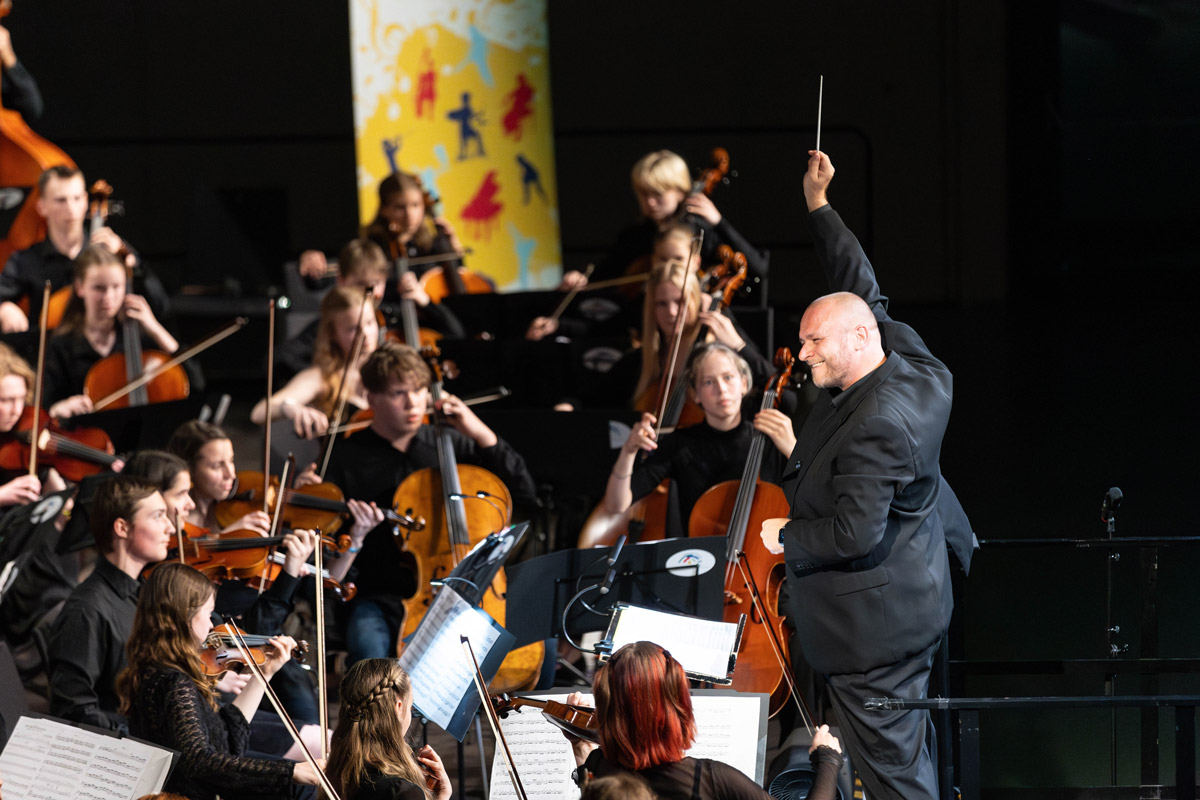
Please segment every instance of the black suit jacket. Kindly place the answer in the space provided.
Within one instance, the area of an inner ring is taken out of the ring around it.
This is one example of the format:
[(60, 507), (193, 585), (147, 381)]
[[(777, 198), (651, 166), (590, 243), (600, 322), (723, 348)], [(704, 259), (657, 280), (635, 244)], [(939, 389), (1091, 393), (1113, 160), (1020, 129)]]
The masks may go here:
[(834, 210), (827, 205), (808, 215), (818, 256), (833, 291), (851, 291), (866, 300), (878, 321), (887, 357), (882, 365), (843, 392), (823, 391), (804, 425), (783, 476), (783, 487), (791, 502), (790, 520), (783, 530), (794, 622), (804, 655), (816, 670), (829, 674), (862, 673), (923, 651), (943, 634), (952, 610), (944, 520), (954, 520), (955, 536), (970, 535), (969, 525), (952, 492), (945, 492), (939, 464), (941, 442), (951, 410), (952, 376), (911, 327), (891, 320), (865, 252)]

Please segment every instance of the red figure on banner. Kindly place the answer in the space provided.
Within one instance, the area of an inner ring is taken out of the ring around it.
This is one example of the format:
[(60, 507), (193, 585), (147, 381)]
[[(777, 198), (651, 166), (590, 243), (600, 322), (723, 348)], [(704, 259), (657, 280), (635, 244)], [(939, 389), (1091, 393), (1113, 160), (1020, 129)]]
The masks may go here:
[(415, 101), (417, 118), (425, 116), (426, 103), (429, 105), (429, 115), (431, 119), (434, 115), (433, 105), (436, 97), (436, 76), (435, 63), (428, 47), (423, 51), (422, 60), (422, 69), (418, 76)]
[(490, 240), (491, 228), (503, 207), (503, 203), (496, 200), (500, 187), (496, 180), (496, 170), (488, 172), (474, 196), (461, 212), (461, 218), (467, 224), (472, 238)]
[(505, 135), (510, 135), (516, 140), (520, 140), (523, 130), (523, 120), (533, 115), (532, 102), (536, 90), (528, 82), (524, 74), (520, 73), (517, 77), (517, 87), (505, 97), (512, 102), (503, 118), (503, 124)]

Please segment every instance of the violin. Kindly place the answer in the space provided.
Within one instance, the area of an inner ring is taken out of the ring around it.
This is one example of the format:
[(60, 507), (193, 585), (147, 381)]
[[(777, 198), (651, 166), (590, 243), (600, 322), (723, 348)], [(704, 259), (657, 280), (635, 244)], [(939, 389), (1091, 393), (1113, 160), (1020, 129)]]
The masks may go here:
[(594, 709), (555, 701), (504, 695), (490, 698), (496, 711), (501, 719), (505, 719), (510, 712), (519, 712), (520, 708), (525, 706), (539, 708), (547, 720), (574, 737), (598, 744), (599, 740), (596, 716)]
[[(727, 569), (725, 583), (725, 621), (737, 622), (744, 612), (748, 615), (739, 650), (731, 688), (740, 692), (770, 693), (769, 713), (772, 717), (779, 712), (789, 697), (789, 686), (784, 675), (787, 659), (787, 637), (780, 607), (780, 592), (785, 575), (784, 556), (768, 552), (757, 533), (765, 519), (789, 516), (790, 504), (782, 489), (759, 478), (763, 455), (770, 442), (763, 432), (755, 430), (741, 480), (720, 483), (706, 491), (694, 505), (689, 522), (688, 537), (725, 535), (727, 543)], [(790, 380), (795, 358), (787, 348), (779, 348), (774, 362), (779, 371), (767, 384), (760, 411), (777, 405), (779, 396)], [(749, 580), (762, 589), (766, 606), (761, 614), (749, 601), (750, 586), (738, 568), (739, 554), (744, 552), (749, 566)], [(783, 651), (783, 663), (777, 661), (772, 642), (772, 630)]]
[[(283, 522), (286, 527), (296, 529), (319, 529), (326, 534), (336, 533), (341, 527), (344, 516), (350, 513), (342, 491), (335, 483), (327, 482), (283, 490), (282, 494), (284, 505)], [(266, 506), (271, 507), (276, 504), (279, 491), (279, 476), (271, 476), (269, 482), (265, 482), (261, 471), (247, 471), (237, 472), (234, 493), (227, 499), (217, 503), (215, 511), (217, 522), (223, 527), (229, 526), (245, 515), (264, 508), (263, 485), (267, 485)], [(413, 532), (419, 532), (425, 528), (425, 519), (387, 509), (384, 513), (386, 519), (398, 526)], [(334, 540), (324, 537), (334, 545), (330, 548), (342, 554), (350, 547), (350, 537), (344, 533)]]
[[(95, 363), (85, 377), (84, 392), (97, 407), (123, 408), (185, 399), (189, 396), (190, 386), (186, 371), (179, 365), (164, 367), (171, 360), (171, 356), (156, 349), (142, 350), (141, 327), (137, 320), (123, 315), (122, 323), (123, 341), (123, 352), (111, 354)], [(102, 181), (93, 186), (95, 192), (93, 219), (102, 219), (107, 216), (112, 187)], [(126, 386), (137, 383), (144, 373), (155, 371), (163, 370), (152, 380), (112, 399), (110, 395), (116, 394)], [(134, 289), (132, 267), (126, 265), (126, 294), (132, 294)], [(117, 255), (123, 259), (129, 253), (123, 252)]]
[[(16, 189), (23, 199), (4, 238), (0, 239), (0, 263), (6, 262), (12, 252), (27, 248), (44, 239), (47, 232), (45, 221), (37, 211), (36, 205), (40, 194), (37, 186), (39, 177), (47, 169), (54, 166), (76, 167), (72, 159), (62, 150), (33, 131), (17, 111), (4, 108), (0, 97), (0, 189)], [(0, 18), (7, 16), (12, 8), (11, 0), (3, 0), (0, 4)]]
[[(247, 667), (246, 657), (242, 656), (234, 642), (234, 633), (239, 634), (247, 645), (246, 652), (260, 668), (266, 661), (265, 647), (273, 637), (260, 635), (248, 635), (231, 623), (226, 623), (213, 628), (201, 649), (200, 656), (207, 676), (215, 677), (227, 671), (240, 672)], [(292, 652), (292, 659), (302, 664), (307, 654), (308, 643), (304, 641), (298, 641)]]
[[(67, 480), (76, 482), (110, 468), (117, 460), (112, 441), (103, 430), (96, 428), (82, 428), (70, 431), (64, 429), (44, 411), (40, 411), (37, 438), (38, 461), (57, 470)], [(33, 427), (34, 407), (27, 405), (11, 431), (0, 435), (0, 469), (17, 470), (24, 468), (29, 462)]]

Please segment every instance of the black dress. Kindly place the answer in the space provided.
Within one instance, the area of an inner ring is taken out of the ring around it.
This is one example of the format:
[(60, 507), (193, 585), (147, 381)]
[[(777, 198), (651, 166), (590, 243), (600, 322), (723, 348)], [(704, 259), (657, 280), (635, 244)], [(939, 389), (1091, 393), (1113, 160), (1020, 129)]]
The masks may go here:
[(128, 728), (133, 736), (180, 751), (182, 757), (163, 791), (179, 793), (193, 800), (213, 800), (219, 795), (226, 800), (241, 798), (289, 798), (294, 765), (291, 761), (248, 758), (243, 756), (249, 739), (249, 724), (239, 708), (229, 705), (213, 711), (188, 675), (173, 669), (157, 669), (144, 677), (132, 705)]

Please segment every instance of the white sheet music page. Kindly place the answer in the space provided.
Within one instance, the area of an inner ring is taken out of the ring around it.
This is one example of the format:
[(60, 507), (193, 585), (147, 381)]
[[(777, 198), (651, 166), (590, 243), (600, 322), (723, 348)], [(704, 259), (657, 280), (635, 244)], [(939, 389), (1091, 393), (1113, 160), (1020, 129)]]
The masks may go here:
[[(570, 778), (575, 765), (571, 749), (561, 730), (546, 720), (536, 708), (525, 708), (500, 721), (529, 800), (578, 800), (580, 792)], [(758, 770), (759, 733), (762, 708), (761, 695), (714, 694), (693, 694), (693, 711), (697, 724), (697, 739), (686, 755), (720, 761), (736, 768), (761, 785), (763, 777)], [(497, 747), (493, 760), (490, 788), (492, 800), (517, 798), (506, 770), (501, 749)], [(566, 693), (539, 693), (527, 694), (541, 700), (566, 701)], [(581, 705), (593, 705), (592, 695), (585, 693)]]
[(469, 638), (477, 658), (482, 660), (501, 635), (485, 613), (469, 604), (455, 591), (444, 587), (438, 594), (418, 629), (400, 657), (400, 666), (410, 675), (415, 705), (424, 716), (444, 729), (448, 727), (455, 711), (468, 691), (475, 692), (473, 666), (464, 652), (460, 637), (465, 635)]
[(171, 752), (128, 739), (121, 739), (91, 732), (49, 719), (22, 717), (0, 756), (0, 773), (3, 777), (5, 800), (130, 800), (161, 790), (171, 761)]
[(665, 649), (690, 673), (718, 678), (725, 678), (729, 672), (729, 661), (736, 642), (737, 624), (702, 619), (683, 615), (665, 613), (635, 606), (621, 607), (620, 616), (612, 637), (613, 651), (626, 644), (639, 641), (652, 641)]

